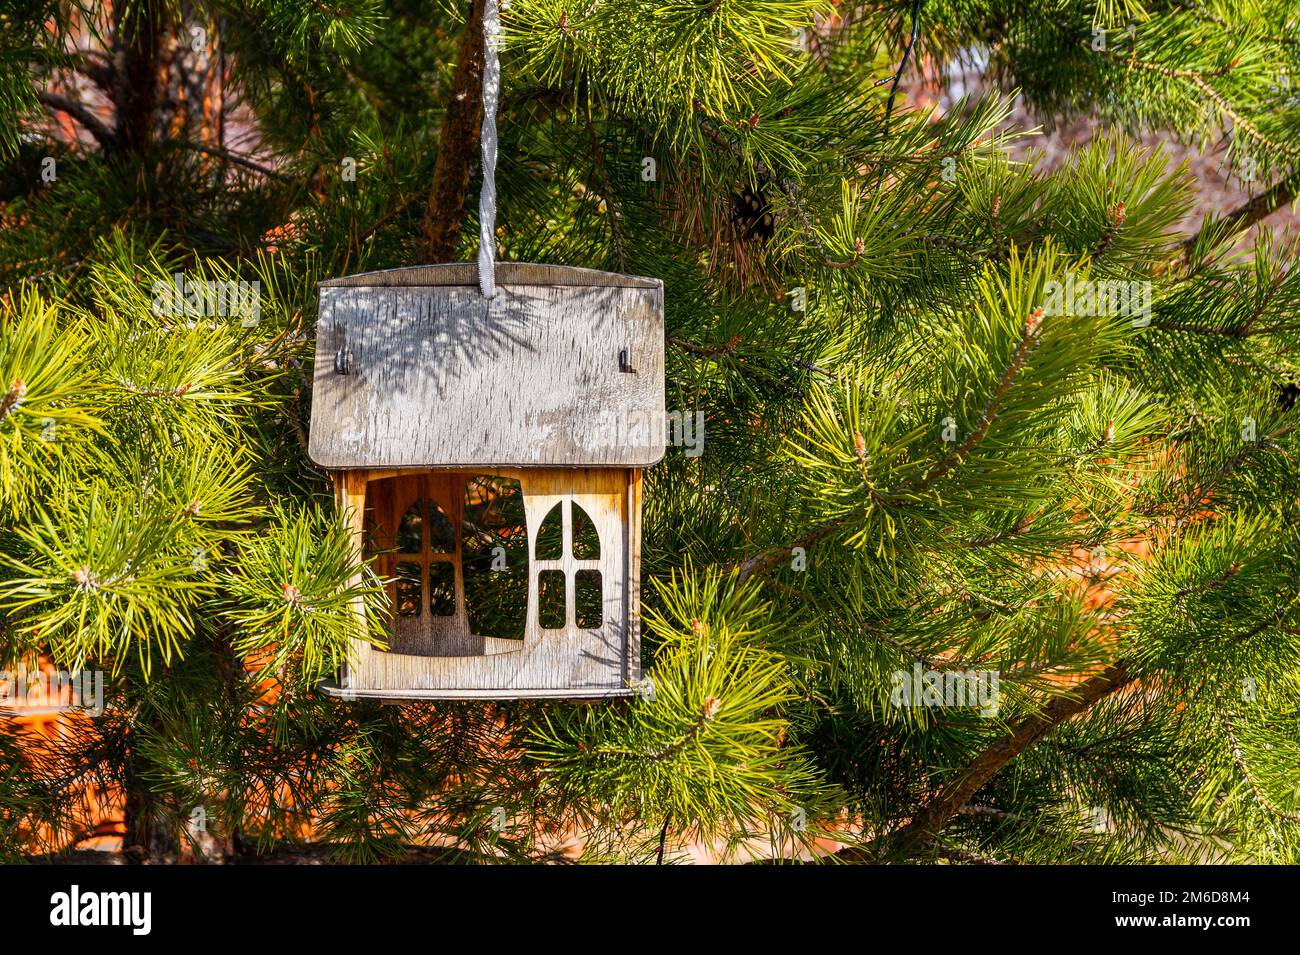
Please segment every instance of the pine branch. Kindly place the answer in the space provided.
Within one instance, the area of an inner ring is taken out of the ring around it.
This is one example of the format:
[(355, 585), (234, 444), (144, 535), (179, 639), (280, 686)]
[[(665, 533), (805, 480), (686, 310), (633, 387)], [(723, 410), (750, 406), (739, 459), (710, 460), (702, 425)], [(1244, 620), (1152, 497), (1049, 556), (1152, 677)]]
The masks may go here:
[(1179, 589), (1174, 596), (1174, 602), (1181, 610), (1185, 610), (1187, 596), (1199, 595), (1216, 591), (1239, 573), (1241, 568), (1240, 562), (1234, 562), (1227, 568), (1215, 577), (1207, 581), (1200, 582), (1194, 585), (1190, 584)]
[(1300, 428), (1300, 423), (1283, 424), (1254, 442), (1243, 442), (1243, 447), (1221, 464), (1203, 480), (1197, 481), (1194, 490), (1187, 492), (1185, 505), (1173, 523), (1180, 525), (1187, 521), (1200, 511), (1208, 497), (1220, 483), (1234, 473), (1237, 467), (1245, 463), (1262, 450), (1266, 448), (1278, 448), (1277, 442)]
[(1238, 741), (1233, 724), (1226, 712), (1222, 712), (1221, 717), (1229, 742), (1234, 761), (1254, 798), (1270, 814), (1291, 822), (1300, 822), (1300, 813), (1289, 812), (1281, 809), (1262, 791), (1248, 765), (1243, 751)]
[[(879, 491), (863, 476), (863, 482), (873, 500), (882, 505), (905, 505), (910, 503), (909, 497), (923, 491), (945, 476), (965, 459), (983, 439), (996, 418), (1002, 401), (1021, 370), (1037, 339), (1042, 320), (1042, 308), (1037, 308), (1027, 317), (1020, 341), (1008, 365), (1004, 370), (975, 427), (957, 447), (917, 480), (886, 491)], [(765, 572), (780, 564), (796, 545), (806, 549), (818, 543), (846, 524), (850, 515), (843, 515), (819, 526), (791, 545), (771, 548), (736, 565), (741, 583), (758, 573)], [(859, 450), (859, 466), (865, 463)]]
[(901, 494), (922, 491), (944, 477), (964, 460), (984, 438), (997, 416), (1000, 405), (1023, 366), (1036, 340), (1043, 316), (1043, 308), (1036, 308), (1028, 317), (1018, 346), (986, 405), (976, 426), (957, 448), (947, 455), (918, 481), (888, 493), (885, 497), (894, 498)]
[(165, 144), (173, 147), (200, 153), (224, 160), (256, 172), (264, 176), (283, 182), (293, 182), (291, 178), (275, 169), (261, 164), (245, 156), (235, 153), (223, 148), (185, 141), (174, 140)]
[(1222, 76), (1231, 70), (1230, 66), (1218, 71), (1207, 72), (1173, 68), (1145, 61), (1132, 57), (1126, 61), (1130, 68), (1135, 68), (1189, 84), (1200, 92), (1225, 116), (1232, 120), (1235, 128), (1239, 128), (1249, 137), (1268, 150), (1294, 157), (1300, 157), (1300, 148), (1270, 140), (1254, 123), (1231, 104), (1228, 99), (1208, 82), (1206, 76)]
[(974, 865), (989, 865), (996, 866), (1009, 864), (995, 858), (959, 848), (932, 843), (927, 848), (931, 849), (939, 858), (944, 858), (958, 863)]
[(38, 89), (36, 96), (39, 102), (56, 111), (67, 114), (77, 121), (99, 144), (105, 150), (112, 150), (118, 143), (116, 134), (82, 103), (61, 95)]
[[(1014, 538), (1028, 530), (1033, 520), (1033, 515), (1026, 515), (1017, 522), (1013, 527), (997, 533), (966, 541), (963, 546), (970, 548), (987, 548)], [(1057, 462), (1061, 464), (1068, 463), (1068, 458)]]
[(1183, 242), (1181, 248), (1181, 262), (1187, 262), (1196, 247), (1211, 230), (1221, 231), (1223, 236), (1238, 236), (1279, 209), (1296, 201), (1300, 194), (1300, 170), (1280, 180), (1221, 219), (1212, 220), (1202, 226), (1201, 230)]
[(743, 583), (755, 575), (767, 572), (785, 560), (795, 547), (810, 548), (820, 542), (847, 523), (848, 515), (826, 522), (805, 535), (792, 545), (773, 547), (741, 562), (735, 567), (738, 583)]
[(1124, 223), (1126, 216), (1125, 203), (1121, 201), (1110, 209), (1107, 226), (1100, 241), (1090, 256), (1094, 263), (1108, 253), (1113, 243)]
[(977, 792), (1011, 761), (1060, 724), (1082, 713), (1099, 701), (1131, 684), (1137, 677), (1122, 659), (1110, 665), (1101, 673), (1081, 683), (1067, 695), (1059, 696), (1047, 704), (1041, 713), (1023, 720), (979, 755), (930, 801), (903, 827), (865, 846), (842, 850), (838, 856), (845, 861), (873, 861), (910, 856), (944, 830)]
[[(798, 185), (787, 177), (776, 172), (760, 159), (754, 157), (751, 162), (755, 174), (762, 179), (775, 182), (785, 195), (800, 222), (804, 236), (818, 251), (820, 261), (828, 267), (839, 269), (849, 269), (858, 262), (864, 250), (864, 244), (861, 238), (855, 240), (854, 256), (848, 261), (840, 261), (826, 245), (807, 212)], [(712, 121), (705, 112), (704, 104), (698, 98), (693, 105), (698, 124), (709, 140), (734, 158), (743, 161), (744, 155), (738, 144)]]
[(605, 746), (593, 749), (593, 756), (598, 758), (633, 757), (652, 763), (656, 763), (675, 758), (699, 739), (701, 734), (717, 714), (720, 703), (716, 698), (711, 697), (706, 700), (698, 713), (684, 731), (674, 739), (663, 745), (644, 750), (632, 750), (618, 746)]
[(666, 338), (667, 343), (679, 348), (691, 354), (708, 358), (714, 358), (732, 354), (741, 342), (741, 338), (738, 334), (723, 345), (711, 346), (702, 345), (672, 336)]
[(113, 62), (101, 50), (77, 50), (68, 52), (69, 67), (88, 78), (105, 94), (111, 95), (116, 76)]
[(27, 384), (21, 379), (15, 379), (10, 388), (0, 401), (0, 424), (3, 424), (6, 419), (21, 406), (27, 391)]

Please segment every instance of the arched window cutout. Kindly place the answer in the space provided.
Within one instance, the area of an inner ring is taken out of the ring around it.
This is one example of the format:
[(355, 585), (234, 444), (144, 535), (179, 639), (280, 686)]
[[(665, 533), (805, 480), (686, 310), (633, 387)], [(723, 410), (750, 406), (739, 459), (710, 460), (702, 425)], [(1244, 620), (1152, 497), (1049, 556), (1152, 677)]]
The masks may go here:
[(575, 623), (578, 628), (587, 629), (599, 629), (603, 623), (603, 602), (602, 579), (600, 570), (582, 569), (575, 572)]
[(575, 502), (571, 501), (573, 527), (572, 536), (572, 556), (578, 560), (598, 560), (600, 556), (600, 544), (599, 535), (594, 522), (582, 507)]
[(421, 554), (424, 528), (424, 515), (427, 509), (427, 501), (419, 500), (412, 504), (402, 518), (398, 527), (396, 539), (396, 549), (399, 554), (412, 555)]
[(539, 527), (534, 551), (537, 560), (560, 560), (563, 555), (563, 521), (562, 512), (563, 502), (558, 502), (549, 511)]
[(455, 565), (447, 561), (432, 561), (429, 567), (429, 593), (430, 615), (434, 617), (450, 617), (456, 614)]
[(430, 535), (429, 548), (431, 553), (438, 554), (454, 554), (456, 549), (456, 536), (453, 524), (441, 507), (435, 503), (430, 502), (431, 508)]
[[(399, 554), (416, 555), (422, 553), (426, 527), (429, 535), (428, 545), (431, 553), (450, 554), (455, 552), (455, 530), (450, 520), (438, 503), (428, 500), (419, 500), (412, 504), (405, 513), (399, 525), (396, 540), (396, 549)], [(426, 517), (431, 518), (426, 524)]]
[(558, 630), (565, 628), (566, 612), (565, 575), (561, 570), (544, 570), (538, 573), (538, 625), (541, 629)]
[(469, 633), (483, 637), (522, 641), (527, 627), (528, 608), (529, 558), (527, 526), (522, 489), (519, 480), (489, 476), (477, 476), (466, 479), (462, 524), (462, 547), (461, 554), (464, 598)]
[(396, 566), (396, 593), (395, 612), (398, 617), (422, 617), (423, 600), (421, 590), (421, 582), (420, 565), (418, 561), (399, 561)]

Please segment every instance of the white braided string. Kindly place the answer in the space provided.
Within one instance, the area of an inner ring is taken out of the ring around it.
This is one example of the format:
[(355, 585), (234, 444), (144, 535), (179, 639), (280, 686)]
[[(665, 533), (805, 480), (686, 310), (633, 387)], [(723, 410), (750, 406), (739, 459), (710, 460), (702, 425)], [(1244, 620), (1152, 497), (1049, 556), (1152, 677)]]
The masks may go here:
[(481, 130), (482, 182), (479, 207), (480, 239), (478, 258), (480, 288), (484, 297), (490, 299), (495, 295), (495, 240), (496, 194), (495, 174), (498, 142), (496, 118), (500, 83), (499, 41), (500, 31), (498, 0), (484, 0), (483, 25), (485, 45), (485, 60), (483, 76), (483, 114)]

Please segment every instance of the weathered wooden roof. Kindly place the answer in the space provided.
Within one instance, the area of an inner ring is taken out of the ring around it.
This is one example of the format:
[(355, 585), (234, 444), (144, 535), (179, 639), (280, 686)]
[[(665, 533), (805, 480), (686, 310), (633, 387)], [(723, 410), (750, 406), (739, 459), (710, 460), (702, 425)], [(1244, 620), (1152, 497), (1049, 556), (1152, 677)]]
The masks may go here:
[(476, 466), (648, 466), (664, 455), (663, 285), (659, 280), (560, 266), (500, 262), (496, 268), (497, 294), (489, 301), (479, 293), (477, 267), (469, 263), (409, 267), (332, 279), (321, 283), (309, 451), (314, 462), (329, 468)]
[[(569, 266), (523, 263), (496, 263), (497, 284), (606, 287), (662, 289), (662, 280)], [(407, 267), (363, 273), (326, 280), (318, 284), (321, 288), (354, 287), (467, 286), (478, 288), (478, 268), (476, 263), (449, 263)]]

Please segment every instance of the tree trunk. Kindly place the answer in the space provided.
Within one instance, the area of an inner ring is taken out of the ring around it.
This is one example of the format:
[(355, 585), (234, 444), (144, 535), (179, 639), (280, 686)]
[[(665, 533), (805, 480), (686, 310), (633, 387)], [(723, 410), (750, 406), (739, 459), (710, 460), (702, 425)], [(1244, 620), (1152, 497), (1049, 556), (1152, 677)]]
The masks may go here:
[(122, 151), (141, 152), (155, 140), (157, 110), (159, 103), (159, 83), (158, 68), (163, 28), (161, 10), (155, 1), (115, 7), (114, 14), (115, 61), (117, 81), (113, 96), (116, 116), (116, 147)]
[(455, 260), (458, 249), (464, 211), (465, 195), (480, 137), (482, 102), (482, 78), (485, 54), (482, 26), (484, 0), (473, 0), (461, 42), (451, 96), (440, 132), (438, 153), (423, 228), (426, 259), (430, 264)]
[(135, 772), (137, 755), (132, 754), (131, 770), (123, 781), (125, 793), (124, 814), (125, 832), (121, 851), (129, 861), (136, 864), (174, 863), (180, 854), (174, 813), (168, 811), (164, 803)]

